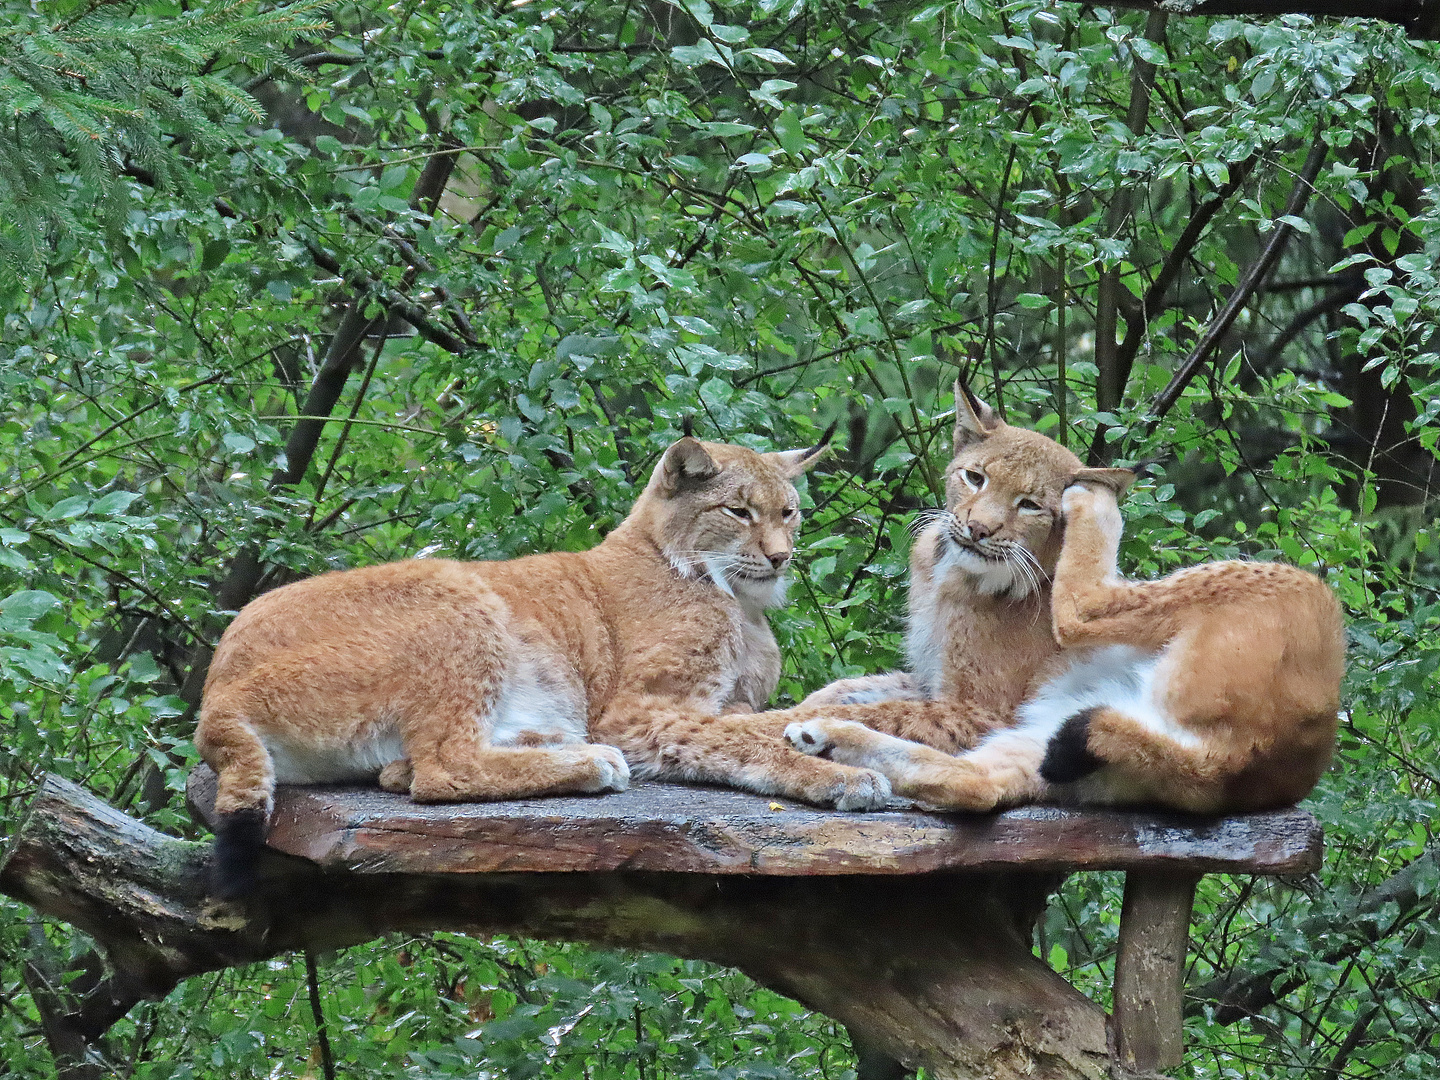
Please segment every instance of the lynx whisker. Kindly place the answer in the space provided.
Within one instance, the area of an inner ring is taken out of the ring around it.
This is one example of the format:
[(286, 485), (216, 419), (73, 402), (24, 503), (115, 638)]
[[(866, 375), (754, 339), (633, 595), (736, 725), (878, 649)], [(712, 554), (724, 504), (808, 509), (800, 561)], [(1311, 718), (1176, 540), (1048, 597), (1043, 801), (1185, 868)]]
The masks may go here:
[(938, 521), (948, 524), (953, 517), (949, 510), (942, 507), (934, 507), (920, 509), (905, 527), (912, 538), (918, 537), (921, 532), (931, 524)]

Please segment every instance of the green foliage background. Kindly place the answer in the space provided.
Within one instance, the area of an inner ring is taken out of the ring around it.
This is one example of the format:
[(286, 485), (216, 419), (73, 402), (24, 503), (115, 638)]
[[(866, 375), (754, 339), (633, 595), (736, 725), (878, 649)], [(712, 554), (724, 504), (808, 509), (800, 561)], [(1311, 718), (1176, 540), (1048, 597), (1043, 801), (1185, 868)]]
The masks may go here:
[[(1102, 459), (1155, 462), (1127, 509), (1126, 565), (1143, 576), (1209, 557), (1285, 558), (1324, 572), (1347, 606), (1353, 642), (1337, 765), (1309, 802), (1330, 835), (1325, 870), (1301, 882), (1206, 878), (1193, 937), (1187, 1076), (1435, 1076), (1437, 1067), (1435, 847), (1439, 564), (1434, 551), (1438, 362), (1437, 56), (1390, 26), (1337, 21), (1189, 19), (1022, 1), (680, 0), (299, 5), (4, 3), (0, 45), (0, 294), (0, 817), (9, 833), (46, 770), (72, 778), (162, 829), (194, 834), (181, 802), (198, 662), (248, 594), (317, 571), (430, 553), (480, 559), (593, 544), (615, 523), (686, 415), (704, 436), (771, 448), (806, 444), (839, 419), (839, 453), (812, 477), (793, 605), (773, 618), (786, 657), (781, 701), (835, 678), (897, 663), (909, 515), (936, 501), (957, 372), (1008, 413)], [(539, 943), (441, 936), (351, 949), (319, 963), (323, 1008), (344, 1076), (841, 1077), (855, 1066), (842, 1030), (736, 975), (690, 962)], [(299, 958), (197, 980), (133, 1011), (96, 1050), (105, 1073), (136, 1078), (316, 1076), (315, 1034)], [(43, 1077), (52, 1069), (26, 967), (62, 974), (86, 942), (0, 899), (0, 1077)], [(1067, 882), (1036, 936), (1041, 956), (1104, 1000), (1119, 910), (1117, 881), (1089, 874)], [(1211, 320), (1273, 242), (1280, 257), (1213, 349), (1191, 356)], [(302, 437), (316, 379), (340, 391), (311, 456)], [(1224, 1011), (1245, 975), (1275, 988), (1250, 1017)]]

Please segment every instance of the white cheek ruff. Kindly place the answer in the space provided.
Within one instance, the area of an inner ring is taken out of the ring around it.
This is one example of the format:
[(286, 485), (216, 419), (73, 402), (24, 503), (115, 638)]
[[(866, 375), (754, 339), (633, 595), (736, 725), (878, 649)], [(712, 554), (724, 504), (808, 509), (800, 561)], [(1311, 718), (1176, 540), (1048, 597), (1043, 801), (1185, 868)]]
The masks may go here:
[(1028, 591), (1028, 584), (1008, 561), (988, 559), (949, 540), (942, 540), (942, 548), (937, 567), (943, 573), (955, 568), (967, 575), (974, 589), (982, 595), (997, 596), (1012, 592), (1023, 597)]
[(742, 606), (756, 611), (783, 606), (786, 602), (789, 580), (786, 575), (781, 574), (770, 580), (755, 580), (736, 575), (733, 581), (728, 582), (727, 591), (741, 602)]
[(728, 563), (726, 558), (717, 554), (704, 556), (703, 563), (707, 575), (720, 591), (734, 598), (736, 594), (726, 575)]

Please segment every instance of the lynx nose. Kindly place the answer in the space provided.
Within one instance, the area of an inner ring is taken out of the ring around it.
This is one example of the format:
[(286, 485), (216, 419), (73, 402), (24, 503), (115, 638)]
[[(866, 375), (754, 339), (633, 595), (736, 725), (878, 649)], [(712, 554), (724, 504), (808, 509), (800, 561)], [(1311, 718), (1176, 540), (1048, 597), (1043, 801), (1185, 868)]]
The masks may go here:
[(785, 552), (770, 554), (766, 556), (774, 569), (778, 570), (782, 568), (787, 564), (791, 557), (789, 553)]
[(971, 519), (964, 524), (964, 532), (968, 539), (978, 541), (988, 538), (994, 531), (993, 527), (982, 522)]

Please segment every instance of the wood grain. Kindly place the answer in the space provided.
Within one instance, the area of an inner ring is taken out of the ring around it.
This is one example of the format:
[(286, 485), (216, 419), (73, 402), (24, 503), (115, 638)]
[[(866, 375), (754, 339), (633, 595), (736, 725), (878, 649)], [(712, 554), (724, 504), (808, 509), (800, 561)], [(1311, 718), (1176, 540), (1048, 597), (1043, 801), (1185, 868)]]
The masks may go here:
[(1191, 914), (1198, 875), (1182, 872), (1133, 871), (1127, 874), (1122, 910), (1114, 982), (1114, 1009), (1115, 1053), (1122, 1067), (1132, 1072), (1148, 1074), (1179, 1067), (1183, 1060), (1183, 985)]
[[(425, 805), (371, 788), (279, 787), (268, 846), (332, 869), (369, 873), (601, 872), (621, 870), (732, 875), (906, 875), (947, 871), (1145, 869), (1299, 875), (1319, 868), (1323, 832), (1310, 814), (1295, 809), (1217, 819), (1123, 811), (1032, 806), (992, 815), (938, 814), (905, 809), (864, 814), (825, 811), (736, 791), (642, 783), (620, 794), (475, 804)], [(211, 822), (215, 776), (203, 766), (192, 772), (188, 795), (201, 819)]]

